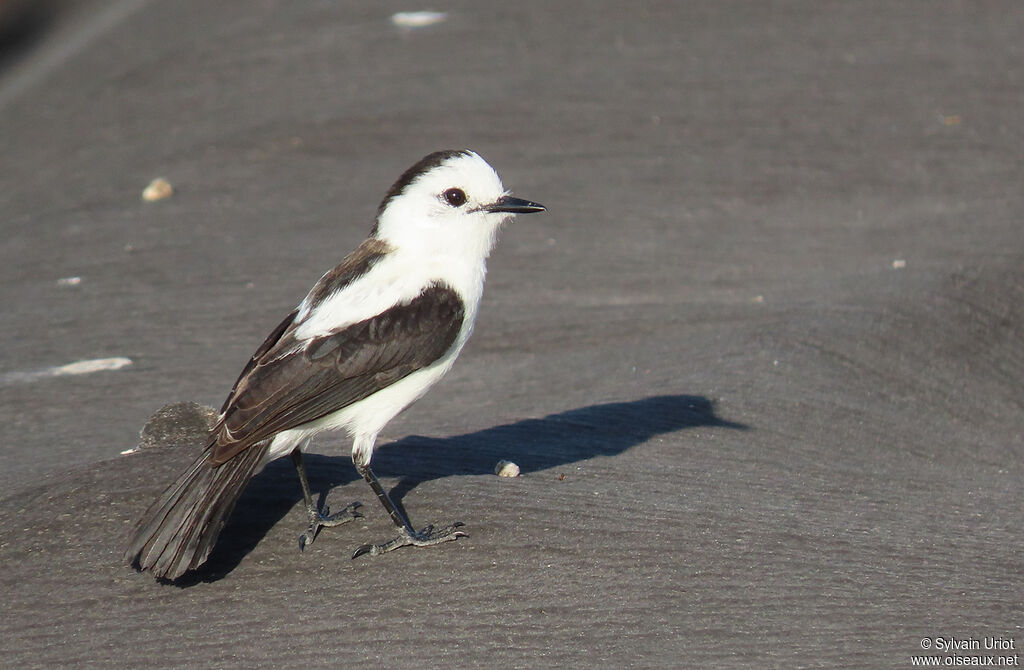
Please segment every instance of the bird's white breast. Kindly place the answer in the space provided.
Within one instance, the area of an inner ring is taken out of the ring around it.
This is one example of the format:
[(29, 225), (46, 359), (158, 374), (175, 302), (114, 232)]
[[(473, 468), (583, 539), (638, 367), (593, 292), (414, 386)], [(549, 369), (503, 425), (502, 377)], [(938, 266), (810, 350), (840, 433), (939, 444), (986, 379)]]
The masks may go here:
[(427, 258), (424, 254), (395, 249), (376, 262), (368, 272), (326, 298), (317, 305), (309, 305), (304, 300), (298, 317), (302, 322), (295, 334), (299, 341), (327, 335), (378, 315), (396, 305), (410, 302), (434, 282), (442, 282), (457, 292), (465, 305), (465, 325), (472, 326), (482, 294), (486, 270), (484, 258), (468, 259), (463, 257), (448, 255)]
[(273, 440), (264, 462), (284, 455), (322, 431), (345, 428), (354, 438), (353, 458), (364, 463), (369, 461), (375, 435), (394, 417), (422, 396), (447, 373), (470, 336), (477, 316), (486, 270), (484, 257), (470, 262), (464, 257), (446, 255), (424, 258), (422, 254), (392, 251), (376, 262), (369, 271), (315, 305), (301, 304), (299, 318), (306, 317), (294, 334), (300, 340), (323, 336), (378, 315), (395, 305), (413, 300), (428, 286), (435, 282), (443, 282), (458, 293), (464, 304), (465, 315), (461, 329), (449, 351), (435, 363), (412, 374), (360, 401), (305, 425), (280, 433)]

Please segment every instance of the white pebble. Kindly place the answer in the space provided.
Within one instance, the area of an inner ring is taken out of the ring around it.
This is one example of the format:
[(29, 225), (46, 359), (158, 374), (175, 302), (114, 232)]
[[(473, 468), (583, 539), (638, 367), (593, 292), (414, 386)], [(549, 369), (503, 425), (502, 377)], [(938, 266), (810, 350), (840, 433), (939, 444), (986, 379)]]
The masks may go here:
[(165, 178), (156, 178), (147, 185), (142, 194), (143, 201), (152, 202), (160, 200), (170, 197), (173, 193), (173, 187)]
[(518, 477), (520, 474), (520, 467), (512, 461), (501, 460), (496, 465), (494, 470), (496, 475), (500, 477)]

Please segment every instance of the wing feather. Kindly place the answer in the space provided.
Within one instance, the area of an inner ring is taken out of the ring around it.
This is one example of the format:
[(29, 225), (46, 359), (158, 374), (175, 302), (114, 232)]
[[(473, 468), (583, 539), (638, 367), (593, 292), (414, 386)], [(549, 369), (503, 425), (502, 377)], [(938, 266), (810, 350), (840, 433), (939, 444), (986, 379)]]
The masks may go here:
[(456, 291), (441, 283), (434, 283), (409, 302), (397, 305), (378, 315), (324, 336), (304, 341), (295, 339), (297, 311), (278, 326), (246, 367), (228, 398), (211, 439), (211, 463), (220, 464), (247, 448), (282, 431), (301, 426), (359, 401), (442, 358), (455, 342), (465, 317), (464, 306)]

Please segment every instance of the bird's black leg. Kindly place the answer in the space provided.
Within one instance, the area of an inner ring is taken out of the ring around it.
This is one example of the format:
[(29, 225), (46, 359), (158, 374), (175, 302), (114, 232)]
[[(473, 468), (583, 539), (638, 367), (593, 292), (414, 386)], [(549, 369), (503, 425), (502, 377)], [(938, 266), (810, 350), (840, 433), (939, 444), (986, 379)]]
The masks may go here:
[(357, 510), (362, 504), (358, 502), (351, 503), (338, 513), (331, 515), (329, 508), (325, 503), (323, 510), (317, 508), (313, 501), (301, 450), (297, 448), (291, 452), (291, 457), (299, 478), (310, 523), (309, 527), (299, 538), (300, 551), (313, 542), (321, 527), (333, 527), (345, 523), (362, 516)]
[(414, 530), (408, 520), (396, 506), (384, 490), (370, 467), (356, 465), (357, 469), (375, 493), (399, 531), (399, 536), (382, 544), (368, 544), (360, 546), (353, 554), (353, 559), (365, 554), (378, 555), (405, 546), (428, 546), (458, 539), (468, 535), (457, 529), (465, 525), (461, 522), (456, 522), (444, 528), (436, 529), (431, 525), (420, 531)]

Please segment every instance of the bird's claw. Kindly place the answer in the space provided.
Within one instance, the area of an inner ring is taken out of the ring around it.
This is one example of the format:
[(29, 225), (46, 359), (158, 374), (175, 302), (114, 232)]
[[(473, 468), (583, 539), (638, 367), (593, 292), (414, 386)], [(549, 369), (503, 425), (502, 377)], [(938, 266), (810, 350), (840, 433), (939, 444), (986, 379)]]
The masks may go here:
[(413, 533), (403, 528), (397, 537), (387, 542), (380, 544), (366, 544), (357, 548), (353, 554), (353, 559), (365, 554), (376, 556), (406, 546), (430, 546), (456, 540), (461, 537), (468, 537), (468, 534), (457, 529), (465, 525), (461, 522), (455, 522), (449, 526), (436, 530), (432, 524), (419, 531)]
[(347, 523), (364, 516), (357, 510), (363, 504), (355, 500), (336, 514), (330, 514), (329, 506), (325, 505), (322, 510), (313, 510), (310, 514), (310, 524), (307, 529), (298, 539), (300, 551), (304, 551), (306, 547), (314, 542), (320, 529), (324, 527), (332, 527)]

